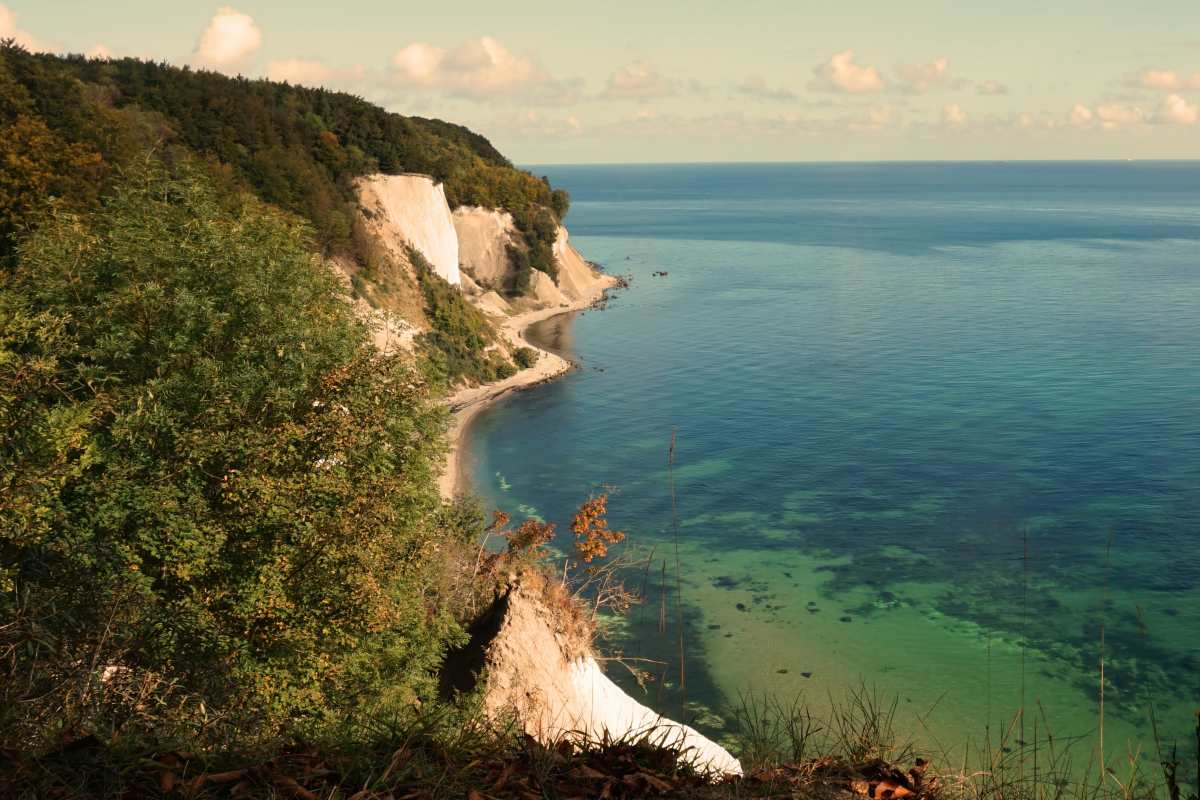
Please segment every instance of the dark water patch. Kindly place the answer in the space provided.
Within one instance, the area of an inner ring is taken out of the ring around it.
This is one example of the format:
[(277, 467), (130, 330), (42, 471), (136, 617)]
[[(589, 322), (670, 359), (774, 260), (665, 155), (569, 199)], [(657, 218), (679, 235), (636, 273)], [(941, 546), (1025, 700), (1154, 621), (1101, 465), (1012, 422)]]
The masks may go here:
[[(711, 665), (705, 645), (703, 614), (700, 609), (685, 605), (683, 636), (686, 662), (686, 687), (679, 685), (679, 629), (673, 617), (668, 620), (666, 630), (659, 632), (656, 619), (651, 623), (631, 624), (612, 645), (642, 660), (633, 663), (644, 672), (642, 685), (624, 669), (610, 669), (606, 673), (631, 696), (679, 721), (689, 724), (711, 737), (718, 738), (727, 732), (723, 726), (729, 721), (722, 718), (729, 705), (712, 678)], [(734, 634), (729, 632), (723, 636), (732, 638)]]
[(534, 346), (553, 353), (567, 360), (572, 360), (574, 356), (573, 323), (580, 316), (580, 312), (567, 312), (534, 323), (526, 328), (522, 335)]

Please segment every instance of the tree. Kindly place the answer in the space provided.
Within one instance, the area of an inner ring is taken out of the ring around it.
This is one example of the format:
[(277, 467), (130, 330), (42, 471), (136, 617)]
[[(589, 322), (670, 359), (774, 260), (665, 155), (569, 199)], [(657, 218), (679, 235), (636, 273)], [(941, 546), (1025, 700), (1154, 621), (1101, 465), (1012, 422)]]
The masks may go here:
[[(105, 161), (119, 166), (128, 142), (110, 142), (114, 129), (135, 143), (152, 135), (215, 162), (263, 200), (308, 219), (324, 252), (366, 260), (351, 231), (357, 212), (354, 179), (375, 172), (422, 172), (443, 183), (450, 206), (473, 205), (510, 210), (535, 268), (556, 275), (552, 251), (558, 222), (565, 214), (570, 200), (564, 192), (555, 195), (547, 182), (513, 166), (483, 136), (444, 121), (395, 115), (352, 95), (184, 69), (130, 59), (104, 61), (30, 53), (10, 43), (0, 42), (0, 142), (10, 118), (19, 115), (39, 119), (67, 148), (78, 146), (103, 155)], [(65, 162), (52, 173), (60, 179), (77, 176), (98, 196), (97, 177)], [(40, 191), (63, 195), (53, 187), (40, 186), (24, 194), (35, 199)]]
[(567, 190), (561, 188), (557, 188), (552, 190), (550, 199), (551, 207), (559, 221), (565, 220), (570, 208), (570, 196)]
[(101, 725), (170, 711), (178, 724), (230, 722), (223, 730), (248, 738), (271, 736), (357, 711), (404, 708), (431, 689), (429, 673), (458, 629), (429, 596), (440, 553), (456, 545), (455, 533), (442, 529), (434, 480), (445, 418), (410, 365), (375, 352), (328, 269), (312, 256), (307, 227), (247, 196), (220, 196), (197, 169), (178, 167), (174, 175), (151, 163), (134, 174), (91, 216), (56, 208), (19, 249), (16, 265), (0, 287), (0, 501), (0, 704), (0, 747), (27, 743), (63, 724)]
[(65, 143), (37, 117), (19, 116), (7, 124), (0, 124), (0, 259), (10, 255), (14, 237), (49, 198), (68, 197), (74, 203), (86, 203), (95, 198), (103, 161), (99, 153), (80, 143)]

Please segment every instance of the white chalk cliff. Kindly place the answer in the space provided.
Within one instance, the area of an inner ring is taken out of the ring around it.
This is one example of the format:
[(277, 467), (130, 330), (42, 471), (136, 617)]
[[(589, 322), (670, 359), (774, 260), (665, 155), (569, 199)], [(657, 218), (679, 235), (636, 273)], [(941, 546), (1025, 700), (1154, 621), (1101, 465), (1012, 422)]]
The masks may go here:
[(428, 176), (413, 174), (391, 175), (377, 174), (361, 178), (355, 184), (367, 227), (385, 247), (404, 261), (403, 254), (406, 243), (420, 252), (439, 275), (453, 285), (459, 285), (459, 244), (451, 212), (448, 206), (443, 186)]
[[(522, 241), (509, 212), (479, 207), (462, 207), (450, 212), (443, 187), (427, 175), (411, 174), (392, 175), (376, 174), (358, 179), (356, 187), (364, 221), (370, 234), (400, 263), (407, 263), (406, 247), (410, 246), (420, 252), (439, 275), (450, 283), (464, 288), (464, 293), (486, 312), (495, 315), (533, 308), (561, 307), (594, 300), (616, 280), (595, 270), (570, 243), (566, 228), (559, 225), (553, 251), (558, 272), (556, 278), (534, 269), (526, 298), (515, 305), (491, 291), (509, 284), (510, 272), (509, 247)], [(460, 266), (474, 277), (464, 279)]]
[(492, 715), (515, 713), (529, 735), (547, 744), (565, 740), (636, 739), (648, 735), (652, 740), (684, 751), (681, 758), (703, 772), (742, 775), (741, 765), (728, 751), (690, 727), (663, 717), (630, 697), (606, 676), (588, 648), (575, 646), (555, 623), (555, 615), (542, 600), (538, 589), (517, 582), (471, 629), (472, 643), (447, 663), (455, 688), (468, 689), (472, 684), (468, 676), (485, 676), (484, 703)]
[(593, 293), (598, 282), (611, 280), (596, 271), (570, 243), (567, 229), (563, 225), (559, 225), (553, 251), (558, 269), (557, 283), (564, 296), (573, 299), (581, 299)]
[(464, 206), (453, 210), (453, 224), (458, 237), (460, 265), (474, 275), (475, 279), (485, 286), (494, 287), (503, 285), (510, 270), (508, 251), (509, 245), (514, 241), (515, 229), (511, 213), (475, 206)]

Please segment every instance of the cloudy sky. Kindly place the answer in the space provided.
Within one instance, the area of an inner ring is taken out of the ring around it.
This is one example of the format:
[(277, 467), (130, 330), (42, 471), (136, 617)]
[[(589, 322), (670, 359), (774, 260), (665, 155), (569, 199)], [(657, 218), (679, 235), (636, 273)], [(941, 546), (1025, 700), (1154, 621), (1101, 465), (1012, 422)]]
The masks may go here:
[(0, 37), (13, 37), (32, 49), (140, 57), (352, 91), (392, 110), (459, 121), (487, 135), (507, 154), (521, 163), (569, 162), (1105, 158), (1200, 158), (1200, 1), (1163, 0), (1147, 3), (1070, 0), (846, 0), (837, 3), (766, 0), (663, 2), (609, 0), (605, 2), (345, 0), (319, 3), (241, 0), (230, 6), (200, 1), (1, 0)]

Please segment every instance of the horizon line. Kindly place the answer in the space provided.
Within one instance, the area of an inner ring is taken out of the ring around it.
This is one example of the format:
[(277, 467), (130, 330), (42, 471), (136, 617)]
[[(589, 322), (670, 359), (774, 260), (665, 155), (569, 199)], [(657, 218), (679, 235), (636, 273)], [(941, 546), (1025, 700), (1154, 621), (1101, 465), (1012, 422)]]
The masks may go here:
[(1115, 158), (982, 158), (960, 159), (845, 159), (777, 160), (623, 161), (562, 161), (512, 162), (521, 168), (567, 166), (662, 166), (785, 165), (862, 164), (1046, 164), (1081, 164), (1092, 163), (1115, 164), (1140, 163), (1163, 164), (1200, 164), (1200, 156), (1185, 158), (1139, 158), (1135, 157)]

